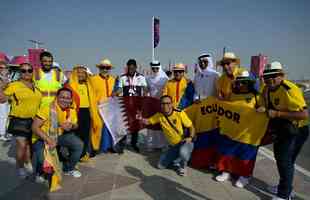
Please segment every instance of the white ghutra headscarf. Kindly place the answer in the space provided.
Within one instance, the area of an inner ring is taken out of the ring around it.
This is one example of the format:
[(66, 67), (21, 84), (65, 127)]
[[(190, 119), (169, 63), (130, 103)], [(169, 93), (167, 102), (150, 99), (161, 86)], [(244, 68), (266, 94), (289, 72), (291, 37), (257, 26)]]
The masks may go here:
[(162, 69), (162, 67), (159, 61), (154, 61), (150, 63), (151, 67), (155, 67), (159, 68), (159, 71), (156, 73), (152, 72), (152, 75), (151, 75), (147, 77), (147, 81), (150, 93), (150, 96), (154, 97), (158, 97), (158, 99), (161, 95), (162, 88), (163, 88), (167, 80), (169, 79), (165, 72)]

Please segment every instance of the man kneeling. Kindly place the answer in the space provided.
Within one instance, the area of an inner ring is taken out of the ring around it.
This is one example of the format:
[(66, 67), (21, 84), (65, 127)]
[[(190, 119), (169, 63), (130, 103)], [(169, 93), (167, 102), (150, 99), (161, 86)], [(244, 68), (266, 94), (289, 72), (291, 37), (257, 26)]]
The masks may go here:
[(83, 148), (83, 143), (74, 133), (78, 127), (77, 122), (77, 116), (75, 108), (73, 108), (72, 103), (72, 90), (65, 88), (61, 88), (63, 89), (58, 90), (56, 100), (49, 105), (40, 107), (40, 108), (33, 122), (32, 129), (34, 133), (32, 137), (33, 149), (34, 156), (35, 160), (35, 164), (36, 180), (40, 182), (41, 181), (37, 179), (42, 179), (41, 175), (43, 174), (43, 165), (44, 157), (43, 153), (44, 149), (44, 145), (47, 145), (50, 150), (57, 147), (64, 147), (68, 149), (69, 153), (68, 159), (63, 162), (63, 170), (65, 175), (70, 175), (77, 178), (81, 177), (81, 173), (75, 169), (75, 167), (80, 158)]
[[(151, 124), (153, 125), (159, 123), (167, 140), (170, 145), (168, 150), (161, 155), (159, 160), (158, 167), (160, 169), (166, 168), (172, 164), (178, 168), (178, 174), (182, 176), (186, 176), (186, 170), (187, 164), (191, 156), (193, 149), (193, 145), (192, 140), (194, 136), (195, 132), (193, 125), (191, 121), (188, 117), (185, 112), (179, 110), (173, 109), (172, 99), (170, 96), (166, 95), (160, 98), (161, 108), (161, 112), (154, 115), (148, 119), (142, 118), (141, 112), (137, 114), (137, 119), (143, 121), (141, 122), (147, 125)], [(182, 127), (189, 128), (190, 135), (185, 137), (185, 131)]]

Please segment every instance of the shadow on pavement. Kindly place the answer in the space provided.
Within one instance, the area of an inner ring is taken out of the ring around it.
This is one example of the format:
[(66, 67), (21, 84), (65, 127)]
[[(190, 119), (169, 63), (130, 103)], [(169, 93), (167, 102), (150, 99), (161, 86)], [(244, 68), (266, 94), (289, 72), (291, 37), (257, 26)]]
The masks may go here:
[(16, 175), (16, 168), (15, 164), (10, 163), (6, 161), (0, 161), (0, 177), (1, 181), (0, 186), (0, 199), (3, 200), (38, 200), (45, 199), (44, 197), (48, 192), (48, 188), (44, 185), (35, 183), (32, 181), (19, 179)]
[[(249, 185), (248, 185), (244, 188), (251, 192), (255, 194), (261, 198), (263, 200), (268, 200), (272, 198), (273, 196), (267, 189), (269, 185), (263, 181), (254, 177), (252, 177)], [(301, 197), (300, 197), (296, 194), (293, 199), (296, 200), (307, 200), (303, 198)]]
[(202, 194), (196, 192), (189, 188), (184, 187), (183, 185), (174, 181), (168, 179), (161, 176), (155, 175), (148, 176), (143, 174), (141, 171), (136, 168), (129, 166), (125, 166), (125, 169), (128, 173), (137, 178), (140, 179), (140, 185), (141, 189), (148, 194), (151, 198), (155, 200), (168, 199), (194, 200), (198, 198), (207, 200), (211, 200), (212, 199), (208, 198)]

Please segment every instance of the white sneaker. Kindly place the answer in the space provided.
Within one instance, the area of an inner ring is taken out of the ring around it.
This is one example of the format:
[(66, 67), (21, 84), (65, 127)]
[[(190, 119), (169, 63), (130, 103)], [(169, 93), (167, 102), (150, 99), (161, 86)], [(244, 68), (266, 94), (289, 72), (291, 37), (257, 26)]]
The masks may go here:
[(6, 138), (8, 137), (2, 135), (1, 137), (0, 135), (0, 141), (6, 141), (4, 142), (9, 141), (10, 141), (10, 138)]
[(236, 182), (235, 181), (235, 186), (239, 188), (244, 188), (249, 182), (249, 178), (247, 177), (240, 176)]
[(178, 175), (183, 176), (187, 176), (187, 169), (185, 168), (180, 167), (178, 170)]
[(43, 177), (39, 175), (36, 175), (35, 178), (35, 182), (41, 184), (45, 183), (46, 181), (47, 180)]
[(291, 197), (290, 197), (287, 199), (282, 198), (278, 197), (273, 197), (272, 200), (291, 200)]
[(64, 172), (65, 175), (69, 175), (74, 177), (75, 178), (80, 178), (82, 176), (81, 172), (80, 172), (77, 170), (71, 170), (73, 171)]
[(33, 169), (32, 164), (30, 161), (29, 163), (25, 163), (24, 166), (25, 169), (28, 174), (33, 174)]
[[(273, 185), (275, 186), (269, 186), (267, 187), (267, 191), (268, 191), (272, 194), (276, 195), (278, 191), (278, 185)], [(294, 198), (296, 194), (295, 191), (292, 191), (290, 195), (291, 198)]]
[(224, 172), (223, 172), (219, 175), (215, 177), (217, 178), (215, 178), (218, 182), (222, 182), (227, 181), (230, 177), (230, 173)]
[(19, 171), (17, 172), (19, 177), (23, 179), (27, 178), (28, 174), (25, 168), (20, 168), (16, 171)]

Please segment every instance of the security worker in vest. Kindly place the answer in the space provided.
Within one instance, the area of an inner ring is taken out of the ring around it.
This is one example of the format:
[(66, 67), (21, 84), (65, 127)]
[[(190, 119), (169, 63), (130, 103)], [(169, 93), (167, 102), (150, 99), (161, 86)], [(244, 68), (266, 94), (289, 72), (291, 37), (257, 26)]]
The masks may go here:
[(274, 154), (280, 178), (278, 186), (274, 187), (271, 191), (275, 191), (276, 195), (272, 200), (282, 200), (291, 199), (291, 195), (294, 175), (294, 165), (297, 157), (302, 147), (309, 135), (308, 120), (308, 116), (309, 116), (306, 103), (304, 97), (300, 88), (293, 83), (285, 79), (285, 75), (281, 63), (277, 62), (273, 62), (266, 65), (263, 75), (265, 86), (263, 92), (265, 104), (270, 121), (272, 129), (276, 137), (274, 144)]
[(40, 54), (40, 56), (41, 68), (35, 70), (34, 77), (34, 82), (36, 87), (41, 91), (42, 95), (41, 105), (47, 105), (51, 103), (54, 99), (58, 90), (62, 87), (64, 81), (64, 77), (63, 72), (54, 68), (53, 67), (53, 57), (51, 53), (46, 51), (45, 51)]

